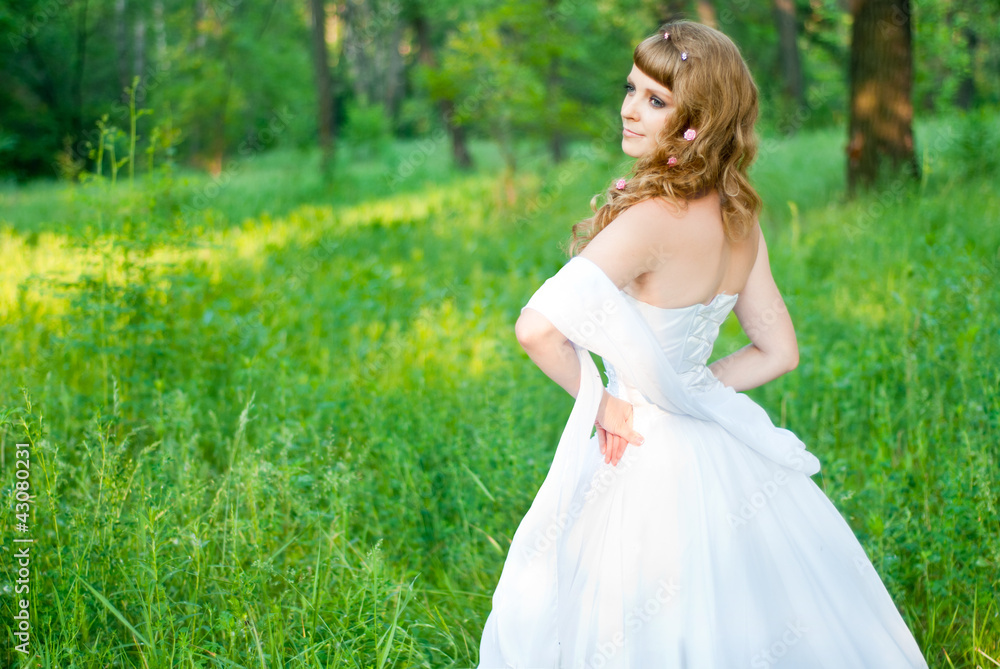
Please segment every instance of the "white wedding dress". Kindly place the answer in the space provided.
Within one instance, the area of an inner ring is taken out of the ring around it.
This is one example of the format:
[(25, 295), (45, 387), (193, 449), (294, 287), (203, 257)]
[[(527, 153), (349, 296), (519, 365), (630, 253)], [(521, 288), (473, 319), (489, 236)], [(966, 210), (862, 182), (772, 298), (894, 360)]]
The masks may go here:
[[(918, 646), (851, 528), (807, 472), (818, 470), (818, 460), (804, 450), (797, 469), (764, 454), (766, 448), (748, 436), (744, 442), (719, 422), (665, 409), (654, 403), (604, 356), (610, 393), (635, 405), (633, 427), (646, 438), (642, 446), (629, 445), (618, 465), (605, 464), (592, 428), (600, 387), (593, 391), (585, 369), (580, 395), (544, 482), (513, 538), (480, 643), (480, 669), (735, 669), (739, 668), (840, 669), (904, 669), (928, 667)], [(637, 315), (648, 325), (667, 361), (692, 397), (722, 385), (705, 366), (718, 332), (739, 296), (719, 294), (710, 304), (665, 310), (639, 301), (614, 288), (622, 327), (635, 329)], [(770, 420), (744, 395), (722, 413), (742, 423)], [(538, 310), (555, 314), (573, 291), (581, 289), (579, 276), (567, 277), (548, 303), (538, 299)], [(588, 261), (574, 259), (571, 264), (592, 279), (606, 306), (613, 291)], [(770, 424), (759, 442), (791, 434)], [(595, 322), (593, 305), (574, 318)], [(586, 369), (590, 353), (578, 346), (580, 364)], [(568, 333), (576, 327), (567, 321), (557, 324)]]

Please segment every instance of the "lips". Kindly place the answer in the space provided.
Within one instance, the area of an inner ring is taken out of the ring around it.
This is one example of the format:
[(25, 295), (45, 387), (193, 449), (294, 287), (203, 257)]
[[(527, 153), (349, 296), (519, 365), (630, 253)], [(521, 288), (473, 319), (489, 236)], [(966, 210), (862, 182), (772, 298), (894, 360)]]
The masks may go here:
[(643, 136), (627, 128), (623, 128), (623, 134), (627, 137), (640, 137)]

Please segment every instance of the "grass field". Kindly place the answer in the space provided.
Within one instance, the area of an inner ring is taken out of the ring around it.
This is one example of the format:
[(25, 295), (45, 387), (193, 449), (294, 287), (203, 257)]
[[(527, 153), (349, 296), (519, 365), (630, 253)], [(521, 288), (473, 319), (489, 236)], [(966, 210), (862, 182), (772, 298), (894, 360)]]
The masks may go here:
[[(17, 572), (14, 537), (30, 536), (31, 660), (14, 651), (13, 628), (5, 627), (0, 664), (25, 667), (470, 667), (476, 664), (479, 636), (511, 537), (543, 478), (573, 400), (532, 365), (512, 335), (519, 308), (567, 260), (560, 246), (592, 196), (624, 169), (619, 156), (579, 147), (567, 164), (551, 165), (525, 148), (518, 175), (504, 175), (490, 145), (474, 145), (479, 170), (460, 174), (447, 167), (448, 146), (399, 142), (390, 160), (365, 162), (357, 151), (343, 154), (336, 182), (325, 187), (316, 174), (317, 155), (284, 151), (247, 158), (222, 181), (177, 171), (118, 186), (46, 184), (0, 190), (0, 451), (4, 504), (0, 616), (13, 621)], [(995, 187), (1000, 138), (988, 120), (969, 118), (953, 124), (925, 123), (918, 132), (924, 171), (920, 183), (889, 182), (880, 194), (845, 200), (841, 131), (815, 132), (765, 142), (754, 176), (766, 204), (762, 217), (774, 271), (796, 325), (801, 354), (799, 369), (749, 394), (803, 439), (824, 465), (816, 479), (859, 537), (933, 667), (1000, 667), (1000, 291), (1000, 195)], [(28, 442), (32, 503), (27, 533), (16, 530), (16, 443)], [(732, 318), (715, 349), (718, 358), (746, 342)]]

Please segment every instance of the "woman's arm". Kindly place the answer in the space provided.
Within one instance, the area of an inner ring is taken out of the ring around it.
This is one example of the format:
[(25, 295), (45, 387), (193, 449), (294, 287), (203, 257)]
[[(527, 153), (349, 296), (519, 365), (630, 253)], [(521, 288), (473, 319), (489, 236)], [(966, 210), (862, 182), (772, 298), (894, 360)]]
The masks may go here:
[(734, 310), (740, 323), (752, 343), (713, 363), (708, 367), (718, 379), (739, 392), (759, 386), (796, 368), (799, 360), (797, 341), (792, 321), (772, 275), (764, 236), (761, 231), (757, 256), (745, 287), (741, 292)]
[[(663, 226), (662, 204), (648, 199), (631, 207), (621, 214), (586, 246), (579, 255), (593, 262), (621, 289), (643, 273), (654, 270), (667, 254), (664, 249), (657, 247), (653, 242), (657, 233), (657, 225)], [(519, 342), (532, 360), (554, 381), (575, 397), (579, 387), (579, 366), (571, 343), (543, 316), (532, 309), (525, 309), (514, 327)]]
[(580, 378), (580, 365), (572, 343), (541, 314), (537, 311), (529, 308), (524, 310), (515, 324), (515, 334), (519, 342), (530, 358), (543, 372), (575, 398), (579, 392)]
[[(650, 200), (634, 205), (621, 214), (586, 246), (580, 255), (597, 264), (614, 283), (620, 289), (645, 272), (654, 270), (667, 254), (666, 250), (656, 244), (657, 234), (662, 235), (663, 204)], [(545, 374), (575, 397), (579, 393), (580, 377), (580, 365), (571, 342), (540, 313), (531, 308), (523, 310), (515, 326), (515, 333), (519, 342), (532, 360)], [(642, 444), (642, 437), (632, 429), (632, 404), (611, 396), (605, 389), (597, 415), (599, 441), (607, 463), (617, 464), (628, 443)]]
[[(515, 325), (515, 332), (519, 342), (532, 360), (543, 372), (575, 397), (579, 391), (581, 368), (572, 344), (543, 316), (533, 309), (525, 309)], [(642, 444), (643, 437), (632, 429), (632, 407), (629, 403), (614, 397), (604, 388), (595, 423), (601, 452), (605, 457), (605, 462), (617, 465), (628, 443)]]

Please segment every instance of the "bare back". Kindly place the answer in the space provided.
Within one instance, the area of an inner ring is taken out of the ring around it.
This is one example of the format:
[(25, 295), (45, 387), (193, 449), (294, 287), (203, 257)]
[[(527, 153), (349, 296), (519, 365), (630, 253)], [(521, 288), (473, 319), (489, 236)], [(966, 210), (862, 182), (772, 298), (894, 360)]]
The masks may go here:
[(760, 229), (756, 224), (744, 240), (732, 241), (725, 236), (718, 193), (713, 190), (708, 196), (688, 202), (688, 209), (680, 222), (664, 228), (662, 243), (653, 245), (660, 250), (658, 261), (651, 270), (637, 276), (623, 290), (637, 299), (660, 308), (681, 308), (698, 303), (707, 304), (719, 293), (732, 295), (743, 292), (758, 254)]
[(740, 390), (755, 387), (794, 368), (798, 362), (798, 348), (792, 321), (772, 275), (765, 238), (756, 220), (747, 239), (733, 242), (724, 233), (718, 196), (714, 191), (706, 197), (688, 202), (687, 208), (682, 210), (663, 199), (644, 200), (628, 208), (592, 239), (579, 255), (596, 263), (619, 289), (639, 300), (654, 306), (669, 309), (709, 303), (719, 293), (740, 294), (733, 311), (752, 345), (715, 364), (713, 370), (724, 383)]

